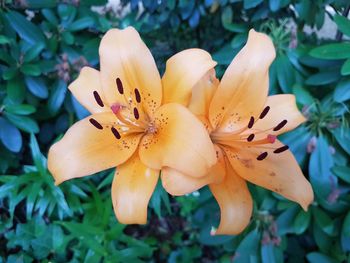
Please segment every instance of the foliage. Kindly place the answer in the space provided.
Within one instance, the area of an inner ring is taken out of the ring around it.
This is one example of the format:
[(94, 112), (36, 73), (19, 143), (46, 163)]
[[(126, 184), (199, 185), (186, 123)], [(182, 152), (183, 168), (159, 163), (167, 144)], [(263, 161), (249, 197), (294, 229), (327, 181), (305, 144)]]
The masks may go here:
[[(183, 262), (201, 261), (238, 262), (349, 262), (350, 242), (350, 134), (349, 121), (350, 87), (350, 21), (347, 17), (350, 9), (348, 0), (178, 0), (160, 1), (142, 0), (121, 1), (125, 5), (115, 12), (105, 6), (107, 0), (34, 0), (18, 1), (2, 0), (0, 14), (0, 174), (0, 262), (131, 262), (154, 261)], [(111, 27), (136, 26), (152, 51), (160, 68), (164, 71), (164, 63), (169, 56), (184, 48), (199, 47), (210, 51), (219, 64), (217, 71), (219, 76), (245, 42), (249, 28), (254, 28), (270, 35), (277, 49), (277, 57), (270, 70), (270, 93), (295, 93), (298, 104), (309, 120), (300, 128), (283, 136), (282, 140), (289, 145), (314, 188), (316, 199), (307, 213), (298, 206), (278, 195), (249, 184), (255, 202), (252, 222), (244, 232), (237, 236), (210, 236), (210, 228), (218, 224), (219, 210), (207, 187), (186, 197), (172, 198), (158, 185), (150, 203), (148, 224), (144, 226), (127, 226), (117, 223), (113, 213), (110, 198), (111, 172), (63, 183), (59, 188), (55, 186), (46, 166), (46, 155), (49, 146), (65, 132), (70, 125), (87, 114), (67, 90), (67, 86), (76, 76), (83, 65), (98, 67), (98, 47), (101, 36)], [(314, 32), (307, 34), (306, 27), (321, 29), (327, 17), (335, 22), (338, 32), (327, 38), (321, 38)]]

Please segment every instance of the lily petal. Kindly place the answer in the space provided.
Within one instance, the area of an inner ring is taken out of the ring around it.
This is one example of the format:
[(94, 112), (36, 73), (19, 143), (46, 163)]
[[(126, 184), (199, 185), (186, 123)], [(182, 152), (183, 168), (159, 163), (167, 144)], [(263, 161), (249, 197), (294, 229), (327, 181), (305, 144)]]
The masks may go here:
[(221, 218), (219, 226), (215, 233), (215, 234), (226, 235), (234, 235), (238, 234), (244, 230), (249, 223), (252, 212), (253, 204), (251, 196), (246, 183), (242, 178), (238, 176), (232, 168), (229, 162), (227, 160), (226, 165), (226, 174), (225, 178), (221, 183), (217, 184), (210, 184), (209, 187), (218, 203), (220, 208), (221, 214)]
[[(226, 154), (231, 164), (239, 176), (248, 181), (277, 193), (291, 200), (300, 204), (304, 210), (307, 210), (308, 206), (312, 203), (314, 196), (312, 188), (310, 184), (306, 179), (292, 153), (288, 150), (278, 153), (273, 153), (273, 150), (267, 151), (273, 147), (277, 149), (285, 146), (277, 140), (273, 144), (259, 145), (262, 148), (255, 147), (247, 148), (236, 147), (238, 148), (225, 148)], [(262, 160), (257, 160), (258, 156), (265, 151), (269, 153), (266, 158)]]
[(210, 69), (206, 74), (201, 80), (199, 80), (192, 90), (192, 96), (190, 101), (188, 107), (192, 113), (196, 115), (203, 116), (208, 116), (209, 109), (210, 103), (216, 91), (219, 84), (219, 80), (216, 78), (214, 69)]
[[(264, 108), (269, 107), (269, 111), (263, 119), (259, 120), (255, 123), (253, 127), (254, 131), (267, 131), (260, 135), (266, 136), (266, 134), (277, 135), (282, 134), (295, 128), (307, 120), (305, 118), (297, 108), (295, 96), (290, 94), (282, 94), (280, 95), (269, 96)], [(286, 121), (286, 124), (281, 128), (274, 132), (273, 128), (283, 121)], [(248, 129), (244, 134), (252, 133)], [(259, 136), (255, 137), (259, 139)]]
[(213, 127), (217, 128), (221, 131), (233, 131), (247, 125), (251, 116), (259, 115), (265, 103), (267, 97), (269, 84), (268, 71), (270, 65), (275, 57), (275, 50), (272, 41), (267, 35), (255, 32), (253, 29), (249, 31), (248, 41), (241, 51), (235, 57), (226, 71), (214, 96), (210, 106), (210, 121)]
[(123, 224), (147, 224), (147, 209), (149, 201), (152, 195), (157, 183), (159, 175), (159, 170), (155, 170), (147, 167), (141, 162), (136, 152), (128, 161), (117, 168), (112, 185), (112, 201), (115, 214), (119, 222)]
[[(100, 72), (92, 68), (88, 67), (83, 67), (77, 79), (69, 85), (68, 89), (72, 92), (74, 96), (86, 109), (92, 113), (96, 113), (110, 111), (110, 108), (106, 105), (106, 100), (100, 82)], [(94, 92), (96, 92), (100, 98), (103, 106), (99, 105), (94, 96)]]
[(193, 87), (210, 69), (214, 68), (217, 63), (213, 61), (209, 53), (200, 49), (187, 49), (176, 54), (169, 59), (166, 64), (166, 70), (162, 78), (163, 92), (163, 104), (174, 102), (187, 106), (191, 97)]
[[(135, 102), (135, 89), (139, 90), (141, 97), (141, 102), (146, 112), (150, 115), (159, 107), (162, 99), (162, 89), (160, 76), (153, 57), (151, 53), (140, 37), (139, 33), (132, 26), (122, 30), (116, 29), (112, 29), (107, 32), (102, 39), (99, 50), (101, 69), (101, 83), (110, 106), (115, 103), (127, 103), (124, 98), (131, 99)], [(123, 95), (118, 92), (116, 81), (118, 77), (123, 85)]]
[(153, 121), (153, 125), (150, 132), (142, 138), (139, 150), (141, 161), (149, 167), (160, 170), (163, 167), (170, 167), (190, 176), (197, 177), (203, 176), (208, 172), (209, 168), (216, 163), (216, 155), (214, 147), (206, 130), (202, 123), (186, 108), (178, 104), (172, 103), (161, 106), (155, 113)]
[[(103, 170), (115, 167), (120, 164), (126, 161), (135, 151), (142, 135), (135, 134), (129, 135), (124, 135), (119, 139), (115, 138), (110, 128), (110, 123), (115, 122), (115, 116), (111, 113), (99, 113), (90, 116), (74, 124), (66, 133), (63, 138), (51, 147), (48, 154), (48, 168), (54, 177), (57, 184), (70, 179), (90, 175)], [(104, 127), (100, 129), (95, 128), (90, 121), (91, 118)], [(109, 128), (105, 127), (109, 124)]]
[(226, 174), (225, 163), (222, 152), (220, 148), (216, 146), (216, 149), (218, 153), (218, 161), (209, 171), (205, 176), (198, 178), (186, 175), (174, 169), (167, 167), (163, 168), (161, 174), (162, 184), (165, 190), (170, 194), (174, 196), (179, 196), (191, 193), (198, 190), (204, 186), (210, 184), (218, 183), (222, 182)]

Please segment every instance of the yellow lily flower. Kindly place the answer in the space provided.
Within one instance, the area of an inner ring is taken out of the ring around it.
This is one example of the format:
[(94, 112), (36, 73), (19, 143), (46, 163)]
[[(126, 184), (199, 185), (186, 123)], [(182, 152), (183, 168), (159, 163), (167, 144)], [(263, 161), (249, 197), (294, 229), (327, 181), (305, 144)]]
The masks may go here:
[(214, 69), (209, 70), (207, 75), (198, 82), (193, 89), (187, 89), (185, 101), (174, 96), (167, 101), (182, 103), (200, 118), (206, 126), (217, 152), (218, 162), (205, 177), (197, 178), (187, 175), (180, 171), (169, 167), (164, 169), (161, 176), (164, 188), (172, 195), (183, 195), (196, 190), (208, 184), (220, 207), (221, 213), (221, 222), (215, 234), (238, 234), (248, 225), (252, 212), (252, 199), (246, 181), (250, 182), (275, 192), (293, 201), (297, 202), (306, 210), (308, 206), (313, 200), (313, 191), (311, 185), (305, 178), (292, 153), (277, 139), (278, 135), (293, 129), (306, 120), (296, 107), (295, 97), (291, 95), (276, 95), (267, 97), (269, 84), (268, 69), (275, 57), (275, 50), (272, 42), (267, 35), (250, 30), (248, 40), (245, 46), (237, 55), (231, 63), (220, 82), (216, 79)]
[(147, 223), (147, 206), (158, 180), (160, 170), (164, 167), (172, 168), (195, 177), (203, 176), (216, 162), (215, 150), (204, 126), (185, 106), (173, 103), (164, 103), (163, 95), (173, 90), (181, 90), (198, 82), (215, 63), (207, 52), (197, 49), (185, 50), (191, 59), (188, 63), (176, 55), (172, 58), (179, 61), (181, 68), (173, 67), (179, 77), (173, 82), (168, 82), (163, 85), (153, 57), (135, 29), (130, 27), (123, 30), (115, 29), (109, 30), (103, 37), (99, 48), (100, 62), (100, 71), (85, 66), (76, 80), (70, 84), (69, 89), (82, 105), (90, 111), (91, 115), (73, 125), (66, 133), (63, 138), (50, 148), (48, 156), (48, 167), (55, 179), (57, 185), (64, 181), (93, 174), (100, 171), (118, 166), (112, 185), (112, 198), (115, 214), (121, 223), (129, 224), (133, 223), (142, 224)]

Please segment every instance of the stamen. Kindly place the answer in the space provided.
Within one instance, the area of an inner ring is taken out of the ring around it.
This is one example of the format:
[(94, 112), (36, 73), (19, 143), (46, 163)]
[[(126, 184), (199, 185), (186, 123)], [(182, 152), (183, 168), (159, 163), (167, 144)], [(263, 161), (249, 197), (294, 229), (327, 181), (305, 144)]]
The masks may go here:
[(121, 94), (125, 94), (124, 93), (123, 85), (119, 77), (118, 79), (117, 77), (116, 82), (117, 88), (119, 93)]
[(137, 103), (140, 103), (141, 101), (141, 96), (138, 89), (134, 89), (135, 96)]
[(103, 127), (99, 122), (92, 118), (89, 119), (89, 120), (92, 125), (98, 129), (102, 130), (103, 128)]
[(287, 120), (284, 120), (280, 122), (277, 126), (273, 128), (273, 131), (277, 131), (281, 129), (287, 124)]
[(111, 130), (114, 136), (118, 139), (122, 138), (121, 137), (121, 136), (117, 129), (113, 127), (112, 126)]
[(260, 115), (259, 118), (262, 119), (266, 116), (270, 109), (270, 107), (268, 106), (266, 106)]
[(268, 142), (272, 144), (273, 143), (276, 141), (277, 136), (269, 134), (268, 133), (267, 138)]
[(133, 111), (135, 119), (138, 120), (139, 118), (139, 113), (137, 108), (135, 106), (133, 110)]
[(254, 118), (252, 115), (251, 117), (247, 127), (250, 129), (253, 127), (254, 123)]
[(93, 93), (95, 100), (100, 107), (104, 107), (104, 104), (100, 96), (97, 91), (93, 91)]
[(248, 142), (250, 142), (254, 139), (255, 135), (254, 134), (250, 134), (247, 139)]
[(276, 150), (272, 151), (277, 154), (280, 153), (281, 153), (289, 149), (289, 146), (285, 145), (286, 146), (283, 146), (279, 148), (277, 148)]
[(262, 161), (263, 160), (267, 157), (268, 153), (266, 152), (264, 152), (260, 154), (257, 158), (258, 161)]

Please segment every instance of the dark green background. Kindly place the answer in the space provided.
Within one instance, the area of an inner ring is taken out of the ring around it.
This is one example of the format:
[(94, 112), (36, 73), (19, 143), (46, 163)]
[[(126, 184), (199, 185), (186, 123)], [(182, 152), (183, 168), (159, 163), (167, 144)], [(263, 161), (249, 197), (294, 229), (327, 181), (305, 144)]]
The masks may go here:
[[(121, 1), (132, 10), (122, 18), (105, 7), (101, 15), (91, 10), (91, 6), (106, 5), (106, 0), (20, 0), (16, 1), (0, 0), (0, 230), (0, 262), (222, 262), (313, 262), (318, 263), (349, 262), (350, 240), (350, 167), (350, 131), (349, 127), (350, 85), (350, 27), (348, 0), (255, 0), (155, 1), (147, 0)], [(227, 66), (245, 42), (250, 28), (270, 34), (277, 49), (277, 57), (270, 69), (270, 93), (295, 93), (300, 108), (309, 120), (299, 128), (283, 136), (282, 140), (290, 146), (307, 177), (311, 181), (316, 197), (308, 212), (304, 212), (298, 205), (259, 187), (249, 185), (254, 199), (254, 211), (250, 226), (240, 235), (211, 237), (209, 233), (212, 226), (217, 226), (220, 214), (218, 206), (206, 187), (194, 195), (175, 198), (168, 196), (159, 184), (149, 205), (148, 225), (142, 226), (126, 226), (118, 223), (112, 210), (110, 189), (113, 173), (109, 171), (93, 176), (64, 183), (56, 188), (46, 166), (46, 157), (49, 146), (65, 132), (73, 123), (87, 114), (67, 90), (67, 85), (75, 79), (81, 67), (87, 65), (98, 68), (98, 45), (103, 34), (112, 27), (122, 28), (131, 25), (138, 30), (154, 55), (162, 73), (167, 58), (184, 48), (199, 47), (208, 50), (218, 62), (217, 73), (220, 77)], [(322, 28), (326, 18), (335, 21), (337, 30), (322, 38), (313, 33), (305, 33), (305, 27), (311, 27), (315, 30)]]

